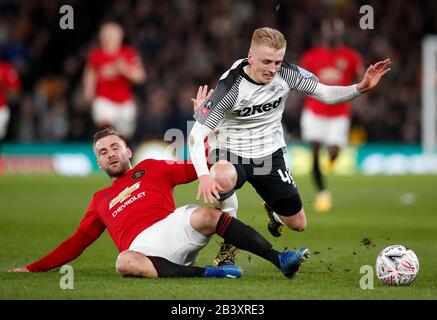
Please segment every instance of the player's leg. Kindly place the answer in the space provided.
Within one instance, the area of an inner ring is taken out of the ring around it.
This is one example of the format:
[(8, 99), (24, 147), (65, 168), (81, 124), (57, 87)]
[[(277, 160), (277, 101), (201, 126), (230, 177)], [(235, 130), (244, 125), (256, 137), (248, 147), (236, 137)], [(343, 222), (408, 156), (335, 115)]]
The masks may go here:
[(158, 277), (158, 273), (150, 259), (145, 255), (141, 253), (134, 251), (130, 250), (126, 250), (120, 253), (116, 261), (116, 269), (118, 274), (125, 276), (134, 276), (141, 277), (154, 278)]
[(292, 277), (296, 274), (304, 260), (308, 258), (310, 254), (308, 248), (302, 248), (295, 252), (290, 251), (280, 252), (274, 249), (271, 243), (264, 238), (261, 234), (251, 227), (225, 213), (214, 209), (206, 208), (199, 208), (192, 213), (191, 221), (193, 228), (207, 236), (213, 231), (223, 238), (225, 242), (233, 245), (243, 250), (248, 251), (265, 259), (271, 262), (282, 271), (285, 276)]
[(224, 192), (220, 192), (220, 200), (214, 199), (218, 201), (215, 206), (222, 211), (226, 212), (232, 216), (236, 218), (238, 206), (238, 200), (236, 195), (235, 188), (237, 181), (238, 176), (237, 171), (233, 164), (226, 160), (219, 160), (211, 167), (210, 172), (211, 175)]
[[(320, 162), (320, 152), (321, 144), (320, 142), (312, 141), (310, 143), (312, 151), (313, 157), (313, 178), (317, 189), (317, 193), (315, 198), (314, 207), (315, 212), (325, 212), (330, 210), (332, 206), (331, 193), (327, 190), (324, 177), (321, 169)], [(329, 172), (332, 170), (333, 162), (329, 161), (328, 168)]]
[[(241, 277), (242, 273), (240, 268), (234, 265), (226, 267), (198, 267), (192, 266), (195, 260), (199, 251), (208, 243), (210, 236), (215, 231), (213, 227), (218, 219), (218, 215), (213, 222), (213, 215), (209, 214), (204, 214), (204, 210), (195, 206), (185, 206), (177, 209), (171, 214), (164, 219), (156, 223), (141, 233), (135, 238), (127, 251), (121, 254), (117, 262), (117, 270), (120, 274), (133, 276), (152, 277), (198, 277), (221, 278), (236, 278)], [(192, 212), (199, 210), (199, 214), (196, 214), (198, 230), (194, 229), (191, 224)], [(217, 211), (216, 210), (205, 208), (205, 210)]]
[(302, 139), (310, 145), (313, 157), (313, 171), (312, 169), (313, 180), (317, 189), (317, 193), (314, 204), (314, 210), (320, 212), (329, 210), (331, 206), (330, 195), (325, 189), (325, 183), (320, 164), (320, 157), (319, 159), (321, 145), (324, 145), (326, 141), (326, 136), (328, 135), (329, 125), (327, 118), (322, 116), (317, 115), (307, 108), (305, 108), (301, 117), (301, 125)]
[(277, 221), (288, 227), (290, 229), (294, 231), (301, 232), (305, 230), (307, 226), (307, 221), (306, 216), (300, 197), (299, 192), (287, 198), (279, 199), (273, 201), (269, 206), (273, 212), (274, 217), (275, 221)]
[(329, 165), (331, 171), (333, 167), (336, 160), (337, 159), (341, 149), (340, 148), (338, 145), (330, 145), (326, 148), (328, 149), (329, 161)]
[[(235, 190), (239, 189), (245, 183), (246, 175), (244, 170), (240, 163), (241, 162), (241, 158), (229, 152), (222, 150), (213, 150), (210, 155), (211, 157), (211, 162), (214, 163), (210, 170), (212, 176), (215, 180), (226, 192), (220, 193), (220, 200), (216, 200), (214, 207), (234, 217), (237, 217), (238, 201), (237, 195)], [(236, 255), (238, 254), (238, 250), (235, 246), (222, 242), (219, 251), (213, 261), (213, 265), (218, 265), (231, 264), (235, 263)]]
[(269, 218), (268, 229), (273, 236), (278, 237), (284, 232), (284, 225), (293, 230), (297, 231), (301, 231), (305, 230), (307, 223), (304, 209), (295, 183), (289, 171), (286, 167), (284, 157), (283, 150), (279, 150), (271, 155), (271, 163), (268, 172), (261, 174), (256, 174), (256, 169), (259, 169), (259, 165), (251, 165), (253, 170), (250, 170), (248, 180), (254, 187), (257, 192), (265, 202), (264, 205)]
[(321, 191), (325, 189), (325, 183), (323, 177), (322, 171), (320, 167), (320, 150), (322, 146), (320, 142), (316, 141), (310, 141), (311, 152), (313, 156), (313, 176), (314, 182), (316, 185), (318, 191)]
[(235, 268), (205, 267), (186, 266), (180, 264), (174, 263), (164, 258), (156, 256), (147, 256), (138, 252), (129, 250), (125, 250), (117, 257), (116, 266), (117, 273), (124, 276), (152, 278), (185, 277), (198, 277), (221, 278), (236, 278), (241, 276), (241, 270), (239, 267), (233, 266)]
[[(339, 154), (340, 148), (346, 145), (348, 140), (349, 126), (350, 128), (349, 118), (344, 116), (340, 116), (338, 117), (332, 117), (324, 120), (325, 133), (323, 143), (327, 146), (328, 152), (328, 171), (330, 174), (333, 170), (335, 161)], [(317, 212), (325, 212), (331, 210), (333, 203), (331, 192), (324, 183), (319, 186), (319, 191), (315, 199), (314, 210)]]

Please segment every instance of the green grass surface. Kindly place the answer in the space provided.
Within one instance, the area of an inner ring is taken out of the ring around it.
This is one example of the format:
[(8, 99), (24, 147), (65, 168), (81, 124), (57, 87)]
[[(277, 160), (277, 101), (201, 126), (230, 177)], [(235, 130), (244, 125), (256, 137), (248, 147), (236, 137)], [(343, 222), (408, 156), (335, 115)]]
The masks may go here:
[[(266, 226), (266, 217), (260, 207), (261, 200), (248, 183), (238, 194), (240, 205), (239, 218), (254, 227), (269, 239), (277, 249), (307, 247), (312, 251), (312, 257), (303, 266), (296, 279), (288, 280), (268, 262), (245, 252), (239, 254), (238, 263), (244, 270), (243, 278), (236, 280), (212, 279), (154, 279), (122, 278), (116, 275), (114, 264), (118, 253), (107, 232), (77, 259), (69, 263), (74, 269), (74, 290), (62, 290), (59, 284), (63, 275), (57, 269), (44, 273), (15, 274), (6, 272), (8, 268), (29, 264), (46, 254), (73, 233), (83, 215), (94, 192), (110, 183), (102, 174), (85, 178), (72, 178), (53, 176), (13, 176), (0, 177), (0, 299), (235, 299), (263, 299), (267, 300), (300, 299), (437, 299), (437, 176), (366, 176), (330, 177), (329, 184), (332, 188), (335, 202), (333, 210), (325, 214), (313, 213), (311, 202), (315, 194), (309, 177), (305, 176), (296, 179), (307, 213), (308, 227), (305, 232), (299, 233), (287, 230), (281, 238), (274, 238), (269, 235)], [(374, 275), (374, 289), (362, 290), (359, 285), (361, 277), (360, 267), (364, 265), (374, 266), (379, 251), (391, 244), (404, 244), (413, 249), (420, 259), (420, 271), (415, 282), (407, 287), (384, 287)], [(193, 203), (197, 186), (197, 182), (184, 186), (178, 186), (175, 193), (177, 206)], [(215, 236), (198, 257), (197, 265), (210, 264), (218, 249), (219, 238)], [(369, 246), (361, 242), (366, 238), (372, 240)]]

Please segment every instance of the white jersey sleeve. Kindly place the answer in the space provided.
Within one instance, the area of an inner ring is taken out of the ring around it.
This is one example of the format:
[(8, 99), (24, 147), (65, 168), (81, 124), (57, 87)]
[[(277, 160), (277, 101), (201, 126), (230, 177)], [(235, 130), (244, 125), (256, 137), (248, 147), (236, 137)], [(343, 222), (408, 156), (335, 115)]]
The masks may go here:
[(316, 87), (319, 82), (319, 80), (315, 75), (308, 71), (296, 65), (283, 61), (280, 69), (278, 73), (284, 79), (288, 85), (290, 90), (295, 90), (299, 93), (310, 95), (314, 91)]
[(344, 86), (330, 86), (319, 83), (315, 89), (310, 96), (326, 104), (335, 104), (351, 100), (359, 96), (360, 92), (357, 90), (356, 85)]

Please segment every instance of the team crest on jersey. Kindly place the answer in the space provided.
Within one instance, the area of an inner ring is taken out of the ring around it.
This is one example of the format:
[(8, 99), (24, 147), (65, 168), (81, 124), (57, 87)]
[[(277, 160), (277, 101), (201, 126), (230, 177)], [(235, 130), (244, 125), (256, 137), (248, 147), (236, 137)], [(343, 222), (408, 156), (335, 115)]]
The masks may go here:
[(304, 69), (299, 67), (298, 65), (297, 67), (298, 69), (300, 74), (305, 78), (310, 78), (314, 76), (312, 73)]
[(135, 190), (139, 189), (141, 182), (138, 182), (133, 185), (126, 188), (118, 194), (115, 198), (110, 201), (109, 205), (109, 209), (112, 209), (117, 203), (121, 203), (129, 197)]
[(243, 108), (249, 104), (250, 102), (249, 100), (243, 99), (242, 99), (239, 104), (238, 106)]
[(138, 170), (134, 172), (131, 176), (132, 179), (135, 180), (139, 179), (141, 177), (145, 174), (145, 170)]
[(283, 87), (279, 84), (274, 84), (276, 85), (271, 86), (270, 91), (275, 93), (276, 94), (281, 93), (283, 91)]

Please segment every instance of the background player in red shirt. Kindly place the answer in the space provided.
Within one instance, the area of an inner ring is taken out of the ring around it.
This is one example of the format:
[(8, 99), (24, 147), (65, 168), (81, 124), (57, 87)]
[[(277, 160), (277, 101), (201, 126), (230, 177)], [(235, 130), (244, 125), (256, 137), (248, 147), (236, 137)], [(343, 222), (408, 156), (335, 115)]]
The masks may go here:
[(20, 81), (17, 73), (11, 64), (1, 61), (0, 62), (0, 142), (4, 138), (7, 132), (8, 123), (10, 118), (10, 112), (6, 98), (8, 90), (15, 93), (19, 91), (20, 87)]
[[(327, 105), (308, 96), (304, 102), (304, 108), (301, 118), (301, 125), (302, 139), (310, 144), (313, 155), (313, 175), (318, 191), (314, 206), (315, 211), (322, 212), (330, 210), (332, 206), (331, 194), (326, 188), (320, 165), (319, 157), (321, 146), (325, 145), (328, 149), (329, 157), (328, 170), (332, 170), (333, 164), (339, 153), (340, 149), (347, 144), (350, 125), (350, 102), (345, 102), (333, 105)], [(322, 44), (312, 48), (305, 52), (300, 62), (301, 66), (316, 75), (323, 84), (338, 86), (344, 86), (352, 84), (363, 72), (363, 63), (361, 55), (356, 51), (342, 44), (344, 29), (343, 22), (339, 19), (324, 20), (321, 27)]]
[(117, 248), (120, 253), (116, 262), (117, 272), (122, 275), (149, 277), (192, 277), (237, 278), (242, 275), (241, 269), (234, 265), (196, 267), (192, 265), (198, 253), (208, 242), (214, 232), (224, 238), (226, 242), (253, 253), (270, 261), (281, 270), (285, 276), (291, 277), (298, 271), (301, 264), (309, 255), (308, 249), (302, 248), (296, 252), (288, 251), (281, 252), (274, 250), (272, 246), (264, 237), (249, 226), (221, 211), (209, 208), (200, 208), (195, 205), (188, 205), (176, 209), (173, 197), (173, 190), (176, 185), (188, 183), (197, 178), (193, 164), (161, 161), (151, 159), (145, 160), (132, 168), (130, 161), (132, 154), (121, 135), (111, 129), (106, 129), (97, 133), (94, 138), (94, 150), (99, 165), (113, 181), (112, 185), (95, 193), (86, 213), (75, 233), (44, 258), (25, 267), (13, 268), (11, 272), (37, 272), (46, 271), (60, 266), (76, 258), (107, 229)]
[(111, 126), (121, 133), (126, 139), (130, 139), (134, 133), (136, 125), (136, 108), (132, 91), (132, 84), (139, 84), (145, 81), (146, 77), (146, 73), (138, 53), (133, 47), (123, 45), (123, 31), (121, 26), (114, 22), (108, 22), (101, 26), (99, 35), (100, 47), (92, 50), (90, 54), (85, 68), (83, 80), (85, 98), (92, 103), (92, 117), (98, 128), (103, 128), (107, 126)]

